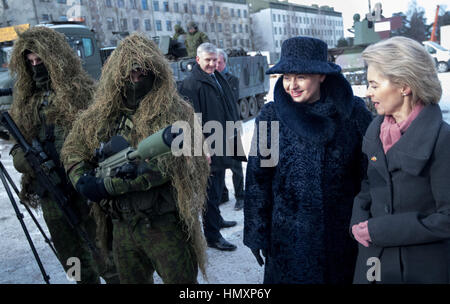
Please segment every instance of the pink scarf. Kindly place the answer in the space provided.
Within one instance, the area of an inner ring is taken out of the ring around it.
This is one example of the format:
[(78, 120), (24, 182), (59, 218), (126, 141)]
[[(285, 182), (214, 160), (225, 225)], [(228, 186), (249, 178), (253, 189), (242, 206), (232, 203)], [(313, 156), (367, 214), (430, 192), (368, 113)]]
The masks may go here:
[(382, 124), (380, 128), (380, 139), (382, 143), (385, 155), (391, 147), (397, 142), (406, 131), (416, 117), (417, 117), (424, 107), (424, 105), (419, 101), (415, 106), (412, 111), (407, 118), (407, 119), (400, 123), (396, 123), (395, 119), (390, 115), (386, 115)]

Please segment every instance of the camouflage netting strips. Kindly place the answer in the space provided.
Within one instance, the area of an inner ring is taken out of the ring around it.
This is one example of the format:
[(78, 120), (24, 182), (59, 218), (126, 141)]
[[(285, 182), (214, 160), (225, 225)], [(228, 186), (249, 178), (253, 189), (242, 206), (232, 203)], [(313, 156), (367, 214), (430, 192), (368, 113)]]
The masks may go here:
[[(76, 117), (82, 109), (86, 109), (92, 99), (94, 88), (94, 82), (82, 68), (81, 62), (67, 42), (64, 35), (46, 27), (34, 27), (20, 34), (14, 45), (9, 68), (12, 76), (16, 79), (14, 90), (14, 100), (10, 111), (12, 117), (28, 141), (37, 136), (40, 126), (40, 122), (37, 109), (40, 98), (31, 98), (35, 92), (35, 84), (32, 78), (30, 67), (26, 60), (25, 54), (26, 50), (36, 53), (43, 61), (49, 73), (51, 81), (51, 88), (54, 93), (53, 106), (47, 116), (47, 123), (61, 125), (68, 134)], [(21, 200), (35, 208), (39, 203), (39, 199), (33, 192), (31, 183), (33, 178), (28, 174), (23, 174), (22, 179)]]
[[(122, 96), (126, 82), (131, 80), (130, 73), (136, 67), (152, 71), (156, 77), (152, 91), (145, 96), (133, 117), (134, 130), (131, 136), (131, 144), (134, 148), (143, 139), (176, 121), (187, 121), (193, 130), (195, 124), (200, 124), (194, 117), (193, 108), (178, 95), (170, 66), (157, 47), (152, 41), (138, 34), (133, 34), (122, 41), (115, 51), (111, 54), (103, 69), (101, 78), (94, 99), (94, 103), (81, 116), (74, 124), (73, 130), (68, 137), (62, 153), (66, 165), (73, 161), (74, 157), (80, 160), (88, 161), (92, 159), (94, 150), (103, 142), (110, 138), (114, 132), (114, 122), (118, 120), (123, 105)], [(205, 249), (206, 245), (201, 228), (199, 217), (204, 208), (209, 167), (205, 157), (186, 156), (176, 157), (171, 154), (166, 157), (160, 157), (158, 161), (158, 167), (171, 178), (176, 194), (175, 200), (187, 233), (194, 247), (200, 269), (205, 277), (206, 254)], [(191, 132), (193, 143), (195, 134)]]

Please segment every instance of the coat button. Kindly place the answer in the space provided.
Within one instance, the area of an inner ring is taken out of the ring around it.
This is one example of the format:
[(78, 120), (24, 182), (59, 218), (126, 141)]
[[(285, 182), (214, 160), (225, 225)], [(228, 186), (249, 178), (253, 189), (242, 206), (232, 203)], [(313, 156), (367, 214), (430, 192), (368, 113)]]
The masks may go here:
[(391, 210), (390, 211), (390, 206), (389, 205), (385, 205), (385, 212), (388, 214), (390, 214)]

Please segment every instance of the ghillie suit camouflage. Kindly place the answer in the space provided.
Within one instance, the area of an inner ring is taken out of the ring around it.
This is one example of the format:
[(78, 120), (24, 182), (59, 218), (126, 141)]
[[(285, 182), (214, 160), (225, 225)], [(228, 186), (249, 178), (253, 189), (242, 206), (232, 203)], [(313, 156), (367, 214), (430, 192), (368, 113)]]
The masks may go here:
[[(69, 45), (62, 34), (45, 27), (34, 27), (21, 34), (15, 43), (11, 58), (10, 69), (16, 80), (14, 91), (14, 101), (11, 108), (11, 115), (28, 142), (36, 137), (49, 155), (53, 155), (57, 166), (62, 167), (58, 157), (66, 136), (69, 132), (77, 115), (89, 105), (92, 100), (94, 89), (94, 82), (82, 68), (81, 62)], [(93, 258), (87, 246), (78, 234), (68, 223), (59, 209), (46, 191), (39, 187), (21, 149), (16, 146), (11, 151), (16, 169), (23, 174), (22, 179), (21, 201), (35, 208), (41, 207), (60, 261), (64, 268), (68, 269), (67, 259), (71, 257), (78, 257), (81, 262), (81, 283), (100, 283), (97, 270), (104, 274), (104, 261), (97, 260), (93, 263)], [(95, 236), (95, 222), (88, 217), (89, 210), (85, 202), (80, 196), (73, 200), (74, 208), (81, 218), (83, 227), (91, 236)], [(33, 53), (43, 60), (40, 67), (47, 71), (43, 81), (37, 81), (33, 76), (34, 66), (26, 59), (29, 53)]]
[[(131, 82), (131, 71), (137, 68), (153, 73), (155, 77), (151, 91), (147, 93), (138, 106), (128, 117), (129, 133), (124, 135), (132, 147), (148, 136), (177, 121), (187, 121), (193, 131), (196, 123), (198, 128), (202, 128), (194, 116), (193, 108), (178, 95), (170, 66), (154, 43), (141, 35), (133, 34), (122, 41), (104, 66), (98, 88), (95, 94), (94, 103), (76, 121), (63, 149), (63, 160), (74, 185), (83, 173), (95, 167), (94, 152), (101, 142), (106, 142), (117, 133), (117, 126), (125, 113), (130, 113), (130, 109), (125, 106), (127, 100), (124, 94), (126, 85)], [(182, 238), (189, 243), (190, 248), (194, 251), (194, 257), (202, 273), (206, 278), (205, 263), (206, 265), (205, 244), (199, 218), (204, 206), (209, 167), (205, 156), (184, 156), (176, 157), (171, 154), (158, 157), (155, 165), (159, 172), (170, 180), (161, 196), (170, 195), (176, 206), (177, 221), (181, 224), (183, 232)], [(161, 187), (150, 187), (143, 192), (128, 193), (110, 200), (103, 200), (99, 205), (112, 211), (114, 204), (126, 201), (132, 205), (137, 205), (139, 201), (143, 202)], [(165, 248), (165, 254), (170, 255), (171, 248)], [(127, 223), (136, 228), (136, 221)], [(127, 282), (135, 282), (131, 277)], [(195, 134), (191, 133), (193, 143)], [(116, 221), (113, 228), (116, 232)], [(119, 232), (113, 238), (119, 237)], [(113, 242), (120, 242), (114, 238)]]
[[(52, 107), (47, 112), (46, 123), (61, 126), (65, 136), (69, 132), (76, 117), (80, 110), (86, 109), (92, 98), (94, 90), (94, 82), (82, 68), (80, 60), (75, 54), (66, 41), (63, 35), (45, 27), (35, 27), (19, 35), (19, 39), (15, 42), (9, 67), (16, 80), (14, 88), (14, 101), (9, 112), (28, 142), (37, 137), (42, 123), (39, 117), (38, 109), (41, 99), (35, 97), (37, 89), (31, 74), (30, 67), (26, 60), (25, 53), (30, 51), (39, 55), (48, 71), (50, 80), (49, 88), (53, 93)], [(32, 177), (27, 173), (22, 176), (22, 184), (21, 199), (33, 207), (37, 207), (40, 199), (35, 195), (32, 185)]]

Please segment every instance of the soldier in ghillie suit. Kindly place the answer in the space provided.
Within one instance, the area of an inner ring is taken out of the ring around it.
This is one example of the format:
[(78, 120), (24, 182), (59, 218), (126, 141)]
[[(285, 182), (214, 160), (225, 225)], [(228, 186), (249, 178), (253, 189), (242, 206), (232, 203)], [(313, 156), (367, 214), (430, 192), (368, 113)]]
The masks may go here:
[(188, 32), (185, 42), (186, 47), (188, 55), (188, 57), (195, 57), (197, 54), (197, 49), (202, 43), (209, 42), (209, 38), (208, 37), (205, 33), (198, 30), (198, 24), (192, 21), (187, 24)]
[(99, 222), (105, 216), (112, 218), (112, 246), (103, 250), (112, 250), (121, 283), (152, 283), (155, 269), (165, 283), (197, 283), (198, 267), (205, 277), (205, 243), (202, 233), (199, 218), (204, 206), (209, 166), (205, 156), (175, 156), (171, 153), (159, 156), (152, 162), (140, 160), (136, 167), (146, 168), (134, 178), (106, 177), (100, 179), (88, 173), (98, 165), (93, 153), (101, 142), (108, 142), (112, 136), (121, 135), (133, 147), (148, 136), (177, 121), (187, 121), (193, 130), (195, 124), (200, 124), (195, 118), (193, 108), (178, 95), (170, 66), (155, 44), (147, 38), (138, 34), (133, 34), (122, 41), (104, 66), (93, 104), (76, 121), (63, 149), (63, 157), (70, 179), (80, 193), (90, 199), (99, 210), (97, 217)]
[[(21, 34), (16, 42), (12, 53), (10, 67), (11, 72), (16, 78), (14, 90), (14, 99), (10, 112), (12, 117), (28, 142), (35, 138), (41, 143), (47, 155), (50, 155), (64, 178), (64, 168), (60, 161), (60, 151), (67, 136), (79, 111), (84, 110), (92, 100), (94, 89), (93, 81), (82, 68), (81, 62), (69, 45), (62, 34), (45, 27), (35, 27)], [(18, 145), (14, 145), (11, 151), (15, 168), (22, 173), (22, 181), (21, 200), (32, 207), (36, 208), (40, 205), (60, 262), (67, 271), (67, 260), (71, 257), (79, 257), (81, 264), (81, 283), (100, 283), (99, 272), (108, 280), (111, 274), (105, 273), (107, 265), (100, 259), (89, 251), (88, 246), (74, 229), (69, 224), (57, 205), (51, 198), (48, 192), (39, 186), (29, 165), (24, 157), (24, 152)], [(73, 207), (78, 214), (82, 221), (82, 226), (91, 236), (95, 236), (95, 222), (88, 216), (89, 210), (83, 197), (79, 196), (73, 199)]]

